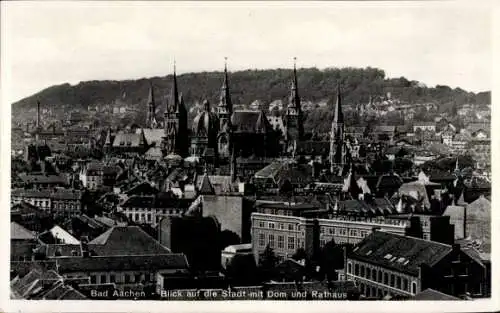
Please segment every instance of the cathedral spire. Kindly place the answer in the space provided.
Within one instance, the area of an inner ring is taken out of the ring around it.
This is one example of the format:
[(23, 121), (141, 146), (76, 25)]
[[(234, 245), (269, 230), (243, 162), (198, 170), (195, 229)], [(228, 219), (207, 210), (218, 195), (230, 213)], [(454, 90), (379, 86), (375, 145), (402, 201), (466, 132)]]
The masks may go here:
[(227, 67), (227, 57), (225, 57), (224, 72), (223, 85), (222, 83), (220, 98), (219, 107), (221, 107), (221, 110), (225, 110), (223, 111), (228, 113), (226, 114), (231, 114), (233, 109), (232, 101), (231, 98), (230, 94), (229, 83)]
[(298, 91), (298, 84), (296, 66), (296, 62), (297, 58), (295, 57), (294, 57), (294, 62), (293, 77), (292, 77), (290, 93), (289, 102), (288, 106), (291, 107), (295, 108), (298, 112), (300, 109), (300, 99)]
[(337, 98), (336, 103), (334, 109), (334, 117), (332, 123), (330, 134), (330, 150), (329, 154), (330, 170), (333, 173), (336, 165), (339, 165), (343, 168), (344, 163), (347, 151), (346, 151), (344, 143), (344, 122), (342, 110), (342, 97), (340, 88), (340, 84), (337, 84)]
[(342, 102), (341, 95), (340, 84), (337, 84), (337, 95), (336, 102), (334, 110), (334, 121), (332, 122), (339, 124), (343, 124), (344, 122), (343, 114), (342, 109)]
[(149, 88), (148, 103), (148, 113), (146, 126), (150, 128), (155, 128), (156, 126), (156, 105), (154, 97), (154, 90), (152, 82), (150, 80), (149, 84)]
[(177, 81), (176, 70), (176, 62), (174, 59), (173, 79), (173, 83), (170, 97), (171, 97), (169, 105), (172, 106), (169, 108), (171, 112), (178, 112), (179, 110), (179, 94)]

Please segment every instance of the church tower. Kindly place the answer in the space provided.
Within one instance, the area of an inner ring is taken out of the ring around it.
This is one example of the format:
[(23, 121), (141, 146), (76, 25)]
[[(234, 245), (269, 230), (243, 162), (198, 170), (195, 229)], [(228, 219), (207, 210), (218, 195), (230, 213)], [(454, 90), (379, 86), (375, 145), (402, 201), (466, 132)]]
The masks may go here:
[(219, 157), (224, 158), (229, 158), (230, 156), (232, 141), (232, 128), (231, 119), (233, 111), (233, 106), (230, 93), (228, 76), (227, 67), (227, 56), (225, 59), (224, 76), (223, 83), (221, 88), (220, 99), (219, 103), (217, 107), (217, 114), (219, 121), (219, 128), (220, 132), (217, 139), (218, 143), (218, 147)]
[(148, 98), (148, 111), (146, 123), (146, 128), (155, 128), (159, 125), (158, 124), (156, 120), (156, 106), (153, 87), (152, 83), (150, 81), (150, 86)]
[(336, 102), (334, 108), (334, 118), (332, 122), (331, 130), (330, 135), (330, 150), (329, 154), (330, 170), (333, 174), (335, 167), (340, 167), (342, 171), (346, 160), (347, 153), (345, 145), (344, 136), (344, 121), (342, 109), (341, 93), (340, 89), (340, 85), (337, 85), (337, 97)]
[(183, 157), (188, 156), (188, 151), (189, 147), (188, 136), (187, 113), (182, 93), (179, 94), (176, 73), (176, 67), (174, 62), (173, 83), (170, 94), (166, 99), (165, 124), (164, 123), (165, 133), (163, 149), (168, 154), (177, 154)]
[(288, 148), (295, 146), (297, 141), (300, 141), (303, 137), (304, 132), (303, 123), (303, 119), (301, 107), (300, 98), (298, 91), (297, 75), (296, 66), (296, 58), (294, 58), (294, 67), (289, 99), (285, 112), (284, 123), (285, 121), (285, 136), (287, 143)]

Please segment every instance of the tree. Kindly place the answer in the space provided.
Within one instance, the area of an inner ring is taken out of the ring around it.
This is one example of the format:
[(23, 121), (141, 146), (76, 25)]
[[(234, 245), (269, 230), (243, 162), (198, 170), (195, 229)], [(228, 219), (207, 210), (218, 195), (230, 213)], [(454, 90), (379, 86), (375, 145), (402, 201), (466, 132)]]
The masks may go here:
[(267, 245), (264, 251), (260, 254), (259, 259), (259, 268), (262, 280), (268, 280), (272, 277), (273, 271), (275, 268), (278, 260), (275, 254), (273, 249), (268, 245)]
[(344, 251), (342, 246), (338, 245), (332, 240), (327, 242), (321, 251), (320, 256), (320, 266), (322, 274), (326, 276), (327, 280), (337, 280), (337, 275), (336, 270), (344, 268)]

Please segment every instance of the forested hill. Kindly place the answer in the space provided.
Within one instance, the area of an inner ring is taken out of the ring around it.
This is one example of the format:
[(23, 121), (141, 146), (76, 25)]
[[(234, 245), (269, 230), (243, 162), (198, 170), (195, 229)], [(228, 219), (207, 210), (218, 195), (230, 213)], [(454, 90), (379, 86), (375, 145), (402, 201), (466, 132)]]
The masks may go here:
[[(421, 83), (403, 78), (387, 78), (383, 70), (369, 67), (364, 69), (358, 68), (331, 68), (320, 70), (315, 68), (299, 69), (298, 74), (299, 93), (303, 101), (318, 102), (335, 98), (336, 83), (340, 82), (343, 91), (344, 103), (367, 103), (370, 97), (385, 96), (389, 91), (392, 97), (408, 103), (431, 102), (454, 104), (473, 103), (483, 104), (490, 103), (490, 92), (472, 93), (458, 88), (452, 89), (446, 86), (427, 87)], [(157, 101), (161, 106), (164, 96), (171, 91), (172, 75), (164, 77), (156, 77), (149, 79), (114, 81), (92, 81), (82, 82), (74, 86), (67, 84), (53, 86), (13, 104), (13, 112), (35, 107), (38, 99), (46, 108), (56, 108), (64, 105), (76, 108), (84, 108), (90, 105), (120, 103), (131, 105), (145, 105), (148, 94), (149, 80), (154, 84)], [(266, 103), (281, 99), (286, 100), (289, 94), (290, 81), (292, 73), (292, 69), (274, 69), (270, 70), (247, 70), (230, 73), (230, 88), (234, 104), (249, 104), (256, 100)], [(206, 98), (213, 103), (218, 103), (223, 72), (201, 72), (178, 75), (178, 84), (188, 106)]]

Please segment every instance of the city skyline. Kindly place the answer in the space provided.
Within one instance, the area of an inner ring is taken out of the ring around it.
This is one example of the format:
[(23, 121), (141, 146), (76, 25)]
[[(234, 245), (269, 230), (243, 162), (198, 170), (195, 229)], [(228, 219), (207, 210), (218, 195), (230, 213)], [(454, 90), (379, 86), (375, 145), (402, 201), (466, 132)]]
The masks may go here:
[(480, 5), (473, 8), (440, 3), (421, 5), (417, 2), (397, 6), (379, 3), (376, 7), (360, 3), (346, 5), (341, 3), (283, 4), (242, 3), (229, 5), (213, 3), (195, 7), (189, 3), (144, 3), (106, 3), (89, 6), (84, 2), (63, 4), (50, 2), (46, 3), (16, 3), (4, 5), (3, 27), (6, 45), (2, 48), (6, 65), (5, 100), (10, 103), (20, 100), (54, 84), (69, 83), (91, 80), (118, 80), (169, 75), (172, 71), (175, 57), (178, 74), (203, 71), (222, 70), (225, 56), (229, 57), (229, 68), (231, 72), (247, 69), (293, 68), (293, 57), (297, 57), (297, 68), (319, 67), (376, 67), (385, 71), (388, 77), (403, 76), (411, 80), (417, 80), (429, 86), (440, 84), (476, 92), (490, 90), (491, 61), (490, 18), (488, 8)]

